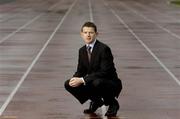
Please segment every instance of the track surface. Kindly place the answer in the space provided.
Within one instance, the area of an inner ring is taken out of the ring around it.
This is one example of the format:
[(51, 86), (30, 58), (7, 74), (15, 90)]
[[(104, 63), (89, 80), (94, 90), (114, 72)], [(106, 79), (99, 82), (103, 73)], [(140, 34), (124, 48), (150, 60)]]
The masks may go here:
[(137, 0), (48, 0), (11, 0), (7, 1), (2, 1), (0, 5), (0, 113), (1, 119), (107, 119), (104, 115), (107, 107), (100, 108), (95, 115), (85, 115), (82, 113), (84, 108), (88, 107), (88, 103), (81, 105), (64, 89), (64, 81), (72, 76), (76, 68), (77, 63), (78, 49), (84, 44), (79, 34), (80, 27), (86, 21), (94, 21), (97, 25), (99, 29), (99, 35), (98, 39), (110, 46), (114, 55), (114, 59), (119, 76), (123, 82), (123, 90), (118, 100), (120, 104), (120, 109), (117, 116), (112, 119), (179, 119), (180, 115), (180, 22), (180, 9), (176, 6), (168, 4), (168, 0)]

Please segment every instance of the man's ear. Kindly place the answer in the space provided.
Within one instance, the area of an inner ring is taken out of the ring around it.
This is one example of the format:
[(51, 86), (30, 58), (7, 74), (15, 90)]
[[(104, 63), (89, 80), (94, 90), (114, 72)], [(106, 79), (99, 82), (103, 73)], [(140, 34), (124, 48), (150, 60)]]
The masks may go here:
[(84, 32), (80, 31), (81, 38), (83, 34), (82, 33)]
[(96, 36), (100, 35), (99, 34), (99, 32), (96, 32)]

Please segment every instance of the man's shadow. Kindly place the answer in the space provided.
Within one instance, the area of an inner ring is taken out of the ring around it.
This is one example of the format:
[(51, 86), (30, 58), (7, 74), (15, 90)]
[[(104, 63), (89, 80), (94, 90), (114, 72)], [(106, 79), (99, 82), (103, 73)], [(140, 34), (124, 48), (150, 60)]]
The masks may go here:
[(119, 119), (121, 118), (117, 116), (113, 117), (105, 117), (107, 116), (103, 117), (101, 116), (103, 115), (99, 115), (95, 113), (91, 113), (93, 114), (87, 114), (85, 115), (85, 119)]

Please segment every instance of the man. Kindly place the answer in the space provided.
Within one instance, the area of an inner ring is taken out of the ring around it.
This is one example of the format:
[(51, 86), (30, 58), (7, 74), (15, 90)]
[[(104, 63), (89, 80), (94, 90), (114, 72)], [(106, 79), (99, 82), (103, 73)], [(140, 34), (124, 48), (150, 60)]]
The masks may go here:
[(113, 57), (111, 51), (109, 47), (103, 43), (97, 40), (96, 38), (98, 34), (96, 25), (94, 23), (90, 22), (86, 22), (82, 27), (81, 29), (81, 33), (80, 33), (86, 45), (85, 45), (79, 49), (79, 56), (77, 70), (71, 79), (70, 79), (65, 82), (65, 86), (66, 90), (70, 92), (74, 97), (78, 99), (81, 104), (85, 103), (89, 98), (91, 101), (89, 108), (84, 110), (84, 113), (94, 113), (97, 109), (103, 105), (109, 106), (109, 107), (105, 115), (106, 116), (116, 116), (117, 112), (119, 108), (119, 104), (117, 100), (114, 98), (118, 97), (122, 88), (121, 80), (118, 78), (115, 67), (113, 61)]

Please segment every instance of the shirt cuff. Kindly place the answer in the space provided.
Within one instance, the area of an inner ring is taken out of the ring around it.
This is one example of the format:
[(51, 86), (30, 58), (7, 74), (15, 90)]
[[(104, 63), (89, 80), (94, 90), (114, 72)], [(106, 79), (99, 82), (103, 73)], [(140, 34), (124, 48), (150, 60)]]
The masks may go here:
[(80, 78), (83, 82), (84, 86), (86, 84), (83, 77), (81, 78)]

